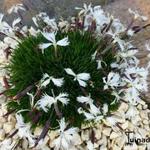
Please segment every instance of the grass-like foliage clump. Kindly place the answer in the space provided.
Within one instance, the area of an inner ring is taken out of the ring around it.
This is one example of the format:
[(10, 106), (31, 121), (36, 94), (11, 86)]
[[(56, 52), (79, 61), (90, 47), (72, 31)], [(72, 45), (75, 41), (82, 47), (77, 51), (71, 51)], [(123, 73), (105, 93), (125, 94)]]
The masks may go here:
[[(110, 105), (115, 98), (111, 95), (111, 90), (103, 90), (104, 88), (103, 78), (111, 71), (110, 65), (113, 61), (115, 53), (110, 46), (108, 51), (107, 41), (103, 39), (99, 40), (99, 41), (95, 39), (89, 31), (82, 33), (79, 31), (67, 32), (67, 34), (70, 44), (64, 47), (57, 45), (57, 56), (53, 46), (51, 46), (45, 49), (44, 52), (39, 49), (39, 45), (47, 41), (41, 33), (36, 37), (30, 36), (22, 40), (18, 46), (14, 51), (11, 58), (8, 68), (10, 75), (10, 84), (14, 86), (8, 90), (7, 95), (13, 99), (8, 104), (8, 109), (17, 111), (21, 112), (26, 122), (31, 122), (33, 126), (44, 125), (48, 119), (52, 128), (56, 128), (58, 124), (58, 120), (62, 117), (69, 121), (70, 124), (74, 126), (80, 126), (86, 119), (84, 113), (79, 113), (83, 109), (90, 112), (88, 103), (82, 103), (77, 100), (77, 98), (82, 96), (89, 97), (94, 100), (92, 106), (97, 109), (99, 108), (101, 109), (105, 103), (109, 105), (109, 112), (116, 107), (118, 104)], [(44, 102), (48, 95), (52, 97), (58, 96), (60, 93), (65, 95), (67, 102), (65, 103), (58, 99), (57, 103), (48, 107), (45, 104), (45, 110), (38, 105), (42, 104), (42, 99), (44, 104)], [(70, 68), (74, 73), (78, 74), (83, 73), (91, 75), (88, 81), (82, 80), (87, 86), (81, 86), (77, 80), (76, 82), (74, 76), (67, 74), (65, 70), (66, 68)], [(48, 77), (63, 79), (63, 84), (56, 86), (55, 82), (50, 82), (44, 86), (41, 85), (49, 81)], [(94, 54), (97, 50), (97, 54), (95, 55), (96, 59), (103, 57), (104, 65), (102, 62), (102, 69), (97, 69), (97, 61), (93, 60)], [(59, 31), (56, 36), (56, 39), (62, 39), (66, 34)], [(41, 99), (41, 103), (37, 102)], [(107, 50), (106, 54), (103, 52)]]

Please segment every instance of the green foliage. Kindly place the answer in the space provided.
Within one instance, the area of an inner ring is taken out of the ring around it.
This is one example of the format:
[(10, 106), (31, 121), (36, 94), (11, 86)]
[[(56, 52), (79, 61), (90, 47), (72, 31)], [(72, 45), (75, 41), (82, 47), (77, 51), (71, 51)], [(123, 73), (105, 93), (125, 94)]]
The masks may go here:
[[(76, 97), (83, 95), (83, 91), (77, 82), (74, 82), (72, 77), (67, 75), (63, 68), (71, 68), (74, 72), (79, 73), (85, 72), (90, 73), (91, 79), (88, 84), (84, 91), (89, 94), (90, 93), (95, 105), (100, 106), (104, 103), (110, 104), (114, 99), (109, 90), (104, 91), (103, 88), (104, 84), (102, 78), (106, 76), (110, 71), (110, 65), (114, 60), (114, 52), (111, 46), (108, 52), (101, 56), (106, 63), (107, 63), (107, 67), (103, 65), (103, 69), (97, 70), (97, 62), (91, 59), (91, 55), (98, 49), (99, 53), (108, 47), (107, 44), (107, 40), (102, 39), (98, 41), (94, 39), (91, 33), (89, 32), (80, 33), (79, 31), (75, 31), (67, 33), (70, 43), (67, 47), (58, 47), (58, 56), (56, 60), (53, 46), (46, 49), (43, 55), (38, 46), (41, 43), (48, 42), (40, 33), (37, 37), (30, 36), (22, 40), (19, 45), (14, 51), (11, 58), (9, 66), (7, 66), (10, 74), (10, 79), (9, 81), (12, 86), (7, 92), (8, 97), (14, 97), (20, 92), (27, 88), (28, 86), (33, 85), (33, 89), (29, 92), (34, 93), (37, 91), (37, 84), (42, 78), (44, 73), (47, 73), (51, 76), (58, 78), (64, 77), (65, 81), (63, 87), (56, 87), (51, 83), (44, 89), (42, 89), (41, 94), (35, 97), (35, 102), (40, 99), (42, 95), (46, 93), (52, 96), (51, 89), (55, 90), (54, 91), (55, 95), (57, 95), (61, 92), (68, 92), (70, 101), (67, 106), (62, 106), (62, 104), (58, 102), (58, 106), (64, 117), (69, 121), (71, 125), (80, 127), (84, 120), (84, 116), (78, 113), (77, 110), (82, 105), (76, 101)], [(37, 110), (35, 109), (30, 112), (22, 112), (23, 117), (24, 117), (26, 122), (32, 122), (33, 127), (42, 125), (42, 127), (49, 118), (50, 120), (52, 128), (56, 128), (58, 124), (57, 120), (59, 119), (55, 112), (52, 106), (47, 113), (41, 110)], [(24, 109), (30, 109), (29, 97), (27, 94), (18, 100), (10, 100), (8, 104), (8, 109), (14, 109), (17, 111)], [(65, 33), (58, 32), (56, 38), (56, 39), (60, 39), (66, 36)], [(116, 108), (118, 104), (113, 104), (115, 105), (109, 107), (110, 111)], [(35, 117), (39, 115), (39, 118), (35, 122)], [(90, 86), (92, 82), (93, 86)]]

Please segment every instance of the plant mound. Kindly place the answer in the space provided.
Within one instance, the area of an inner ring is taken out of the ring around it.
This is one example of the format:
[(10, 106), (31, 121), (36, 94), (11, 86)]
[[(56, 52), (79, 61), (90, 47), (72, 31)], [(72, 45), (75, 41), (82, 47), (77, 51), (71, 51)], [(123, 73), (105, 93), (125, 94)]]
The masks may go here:
[[(9, 83), (14, 86), (7, 91), (7, 95), (14, 99), (8, 102), (8, 108), (22, 114), (26, 122), (31, 122), (32, 126), (44, 125), (48, 119), (52, 128), (56, 128), (58, 125), (58, 121), (62, 116), (73, 126), (79, 126), (86, 121), (93, 120), (97, 112), (91, 112), (92, 111), (97, 111), (98, 108), (101, 113), (98, 115), (102, 115), (102, 109), (104, 105), (108, 104), (110, 111), (117, 107), (117, 103), (110, 105), (113, 102), (114, 98), (111, 93), (111, 90), (104, 90), (104, 84), (103, 79), (111, 70), (110, 65), (114, 59), (115, 52), (111, 46), (108, 50), (107, 40), (103, 38), (99, 40), (95, 39), (89, 31), (82, 32), (78, 31), (68, 32), (67, 34), (69, 41), (69, 45), (64, 47), (60, 46), (57, 47), (57, 56), (55, 55), (55, 51), (53, 46), (48, 47), (43, 51), (39, 49), (39, 45), (47, 41), (42, 34), (38, 34), (35, 38), (33, 35), (23, 39), (18, 46), (14, 51), (11, 57), (10, 62), (8, 69), (10, 74), (10, 78)], [(67, 73), (67, 68), (69, 72), (71, 70), (75, 73), (80, 76), (88, 75), (89, 80), (79, 79), (75, 79), (75, 76)], [(59, 94), (58, 101), (50, 106), (48, 104), (53, 100), (48, 98), (52, 97), (57, 97)], [(61, 39), (67, 35), (58, 31), (55, 39)], [(97, 61), (102, 58), (105, 63), (101, 63), (101, 68), (98, 68)], [(94, 115), (92, 117), (87, 118), (86, 112), (90, 112)], [(92, 103), (86, 101), (86, 97), (87, 98), (91, 99)], [(57, 84), (61, 79), (63, 83)], [(62, 96), (65, 99), (61, 100)], [(63, 100), (67, 102), (62, 103)], [(80, 101), (81, 98), (83, 102)], [(55, 81), (52, 79), (56, 79)], [(45, 105), (42, 107), (41, 105)]]

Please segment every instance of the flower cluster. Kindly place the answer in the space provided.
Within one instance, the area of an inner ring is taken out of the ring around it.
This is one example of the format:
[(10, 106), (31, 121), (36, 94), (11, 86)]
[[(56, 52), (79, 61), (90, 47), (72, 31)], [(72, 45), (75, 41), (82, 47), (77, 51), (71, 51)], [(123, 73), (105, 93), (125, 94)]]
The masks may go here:
[[(45, 138), (46, 134), (51, 130), (57, 129), (59, 136), (54, 140), (55, 150), (61, 149), (66, 150), (70, 148), (74, 142), (74, 135), (78, 133), (81, 125), (88, 124), (93, 125), (100, 122), (108, 122), (113, 128), (117, 123), (117, 118), (113, 117), (113, 110), (118, 108), (118, 105), (124, 102), (130, 105), (125, 117), (131, 121), (137, 112), (136, 107), (140, 102), (142, 93), (148, 90), (146, 79), (148, 74), (148, 68), (138, 67), (139, 62), (135, 55), (138, 50), (132, 45), (130, 41), (126, 42), (126, 39), (130, 38), (136, 32), (132, 26), (124, 27), (119, 20), (105, 13), (99, 5), (95, 7), (84, 5), (84, 8), (76, 8), (81, 10), (76, 18), (72, 18), (70, 23), (61, 21), (57, 24), (54, 19), (50, 19), (45, 13), (41, 13), (33, 18), (36, 28), (23, 26), (18, 26), (22, 19), (18, 18), (12, 23), (12, 27), (3, 21), (3, 14), (0, 15), (0, 32), (4, 34), (4, 39), (1, 45), (5, 53), (8, 60), (6, 63), (8, 68), (6, 74), (3, 79), (6, 90), (1, 92), (8, 97), (7, 105), (10, 112), (16, 112), (17, 124), (17, 133), (20, 138), (27, 138), (31, 146), (40, 146), (41, 141)], [(34, 127), (43, 125), (43, 130), (38, 138), (33, 135), (31, 131)], [(25, 10), (20, 4), (10, 9), (9, 13), (13, 12), (17, 13), (18, 9)], [(144, 16), (136, 15), (136, 12), (129, 10), (129, 12), (137, 18), (145, 19)], [(88, 143), (88, 147), (91, 147), (93, 143)], [(148, 44), (146, 44), (147, 49), (150, 49)]]

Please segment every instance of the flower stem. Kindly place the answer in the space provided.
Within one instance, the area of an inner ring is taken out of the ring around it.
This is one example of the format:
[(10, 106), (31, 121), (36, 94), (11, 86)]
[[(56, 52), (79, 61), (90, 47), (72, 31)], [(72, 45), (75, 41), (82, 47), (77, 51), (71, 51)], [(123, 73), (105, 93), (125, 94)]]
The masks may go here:
[(55, 111), (57, 115), (60, 119), (62, 118), (62, 114), (59, 110), (57, 103), (55, 103), (54, 106)]
[[(59, 109), (57, 103), (58, 102), (54, 103), (54, 109), (57, 115), (60, 119), (62, 118), (62, 114)], [(53, 97), (55, 97), (55, 95), (53, 89), (51, 90)]]
[(57, 59), (57, 45), (54, 45), (55, 52), (55, 56)]

